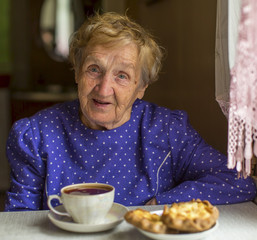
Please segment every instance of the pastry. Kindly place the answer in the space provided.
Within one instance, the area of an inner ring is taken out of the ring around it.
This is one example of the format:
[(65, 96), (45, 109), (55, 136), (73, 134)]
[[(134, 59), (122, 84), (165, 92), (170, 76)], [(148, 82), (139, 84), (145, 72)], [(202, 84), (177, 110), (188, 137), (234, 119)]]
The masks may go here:
[(218, 209), (212, 205), (209, 201), (206, 200), (202, 201), (198, 199), (196, 200), (193, 199), (192, 201), (176, 203), (172, 204), (170, 208), (165, 204), (162, 215), (153, 214), (146, 210), (139, 208), (135, 210), (128, 211), (124, 217), (127, 222), (143, 230), (155, 233), (164, 234), (173, 233), (171, 234), (186, 232), (190, 233), (204, 231), (210, 228), (215, 224), (217, 219), (218, 219), (219, 213)]
[(187, 202), (174, 203), (169, 209), (166, 205), (163, 212), (161, 218), (162, 222), (169, 228), (176, 229), (180, 231), (187, 232), (198, 232), (206, 230), (210, 228), (215, 224), (217, 219), (219, 215), (219, 212), (217, 208), (213, 206), (210, 202), (206, 200), (202, 201), (198, 199)]
[(161, 217), (159, 215), (155, 214), (151, 214), (150, 212), (140, 208), (138, 208), (138, 209), (130, 211), (127, 212), (124, 217), (126, 221), (139, 228), (150, 232), (157, 233), (166, 233), (167, 228), (165, 224), (161, 221)]

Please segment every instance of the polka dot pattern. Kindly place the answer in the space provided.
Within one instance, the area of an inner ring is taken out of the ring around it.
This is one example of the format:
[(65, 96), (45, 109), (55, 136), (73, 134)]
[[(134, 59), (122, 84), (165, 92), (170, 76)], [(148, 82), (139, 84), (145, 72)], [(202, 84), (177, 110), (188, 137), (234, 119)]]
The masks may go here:
[(8, 139), (7, 148), (7, 153), (11, 168), (11, 187), (7, 194), (6, 210), (26, 210), (47, 209), (47, 196), (53, 194), (59, 194), (61, 188), (69, 184), (85, 182), (100, 182), (115, 185), (115, 202), (128, 206), (135, 205), (143, 205), (155, 196), (158, 203), (163, 204), (189, 200), (197, 198), (210, 200), (214, 204), (225, 204), (250, 200), (255, 196), (255, 188), (251, 179), (237, 179), (236, 171), (228, 170), (226, 166), (226, 158), (204, 142), (197, 132), (189, 125), (187, 113), (180, 111), (174, 111), (140, 100), (136, 100), (133, 106), (131, 119), (119, 128), (103, 131), (90, 129), (84, 126), (79, 118), (79, 100), (63, 103), (41, 111), (31, 117), (19, 120), (13, 126)]

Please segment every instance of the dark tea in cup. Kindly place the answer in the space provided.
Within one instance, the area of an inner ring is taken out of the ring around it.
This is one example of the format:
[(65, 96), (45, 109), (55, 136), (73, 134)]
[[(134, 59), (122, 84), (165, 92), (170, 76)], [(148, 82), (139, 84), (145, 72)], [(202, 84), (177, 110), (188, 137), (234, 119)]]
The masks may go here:
[(112, 188), (69, 188), (71, 189), (66, 189), (64, 192), (64, 193), (74, 195), (94, 195), (106, 193), (112, 190)]
[[(61, 189), (61, 196), (55, 195), (50, 195), (48, 198), (48, 205), (51, 210), (55, 213), (62, 216), (68, 216), (72, 217), (74, 221), (78, 223), (89, 224), (97, 224), (101, 223), (108, 212), (111, 208), (113, 204), (114, 200), (114, 194), (115, 190), (113, 186), (107, 184), (97, 183), (83, 183), (79, 184), (75, 184), (66, 186)], [(53, 207), (51, 203), (52, 199), (58, 199), (60, 203), (65, 207), (66, 212), (60, 212)]]

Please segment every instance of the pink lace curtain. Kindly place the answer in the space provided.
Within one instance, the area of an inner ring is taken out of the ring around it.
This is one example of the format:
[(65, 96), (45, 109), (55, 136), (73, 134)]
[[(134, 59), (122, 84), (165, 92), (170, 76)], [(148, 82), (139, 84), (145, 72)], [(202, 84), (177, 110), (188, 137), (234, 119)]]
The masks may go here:
[(236, 166), (237, 171), (245, 177), (251, 174), (251, 160), (253, 155), (257, 156), (257, 0), (242, 0), (241, 7), (241, 15), (238, 32), (238, 38), (236, 52), (236, 59), (234, 67), (231, 70), (229, 112), (228, 153), (228, 168), (235, 168)]

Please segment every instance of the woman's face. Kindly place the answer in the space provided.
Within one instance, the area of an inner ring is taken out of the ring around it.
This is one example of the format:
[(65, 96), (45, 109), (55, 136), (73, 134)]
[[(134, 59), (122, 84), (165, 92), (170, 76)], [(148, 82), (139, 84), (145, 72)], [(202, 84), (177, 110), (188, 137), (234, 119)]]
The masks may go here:
[(101, 46), (96, 46), (89, 50), (81, 71), (81, 73), (76, 75), (76, 81), (78, 85), (78, 96), (80, 101), (81, 111), (81, 119), (84, 124), (90, 128), (99, 130), (106, 129), (112, 129), (120, 126), (129, 120), (130, 118), (132, 106), (135, 100), (143, 97), (146, 87), (141, 87), (140, 80), (141, 67), (139, 61), (138, 52), (136, 46), (132, 44), (129, 44), (122, 47), (108, 48)]

